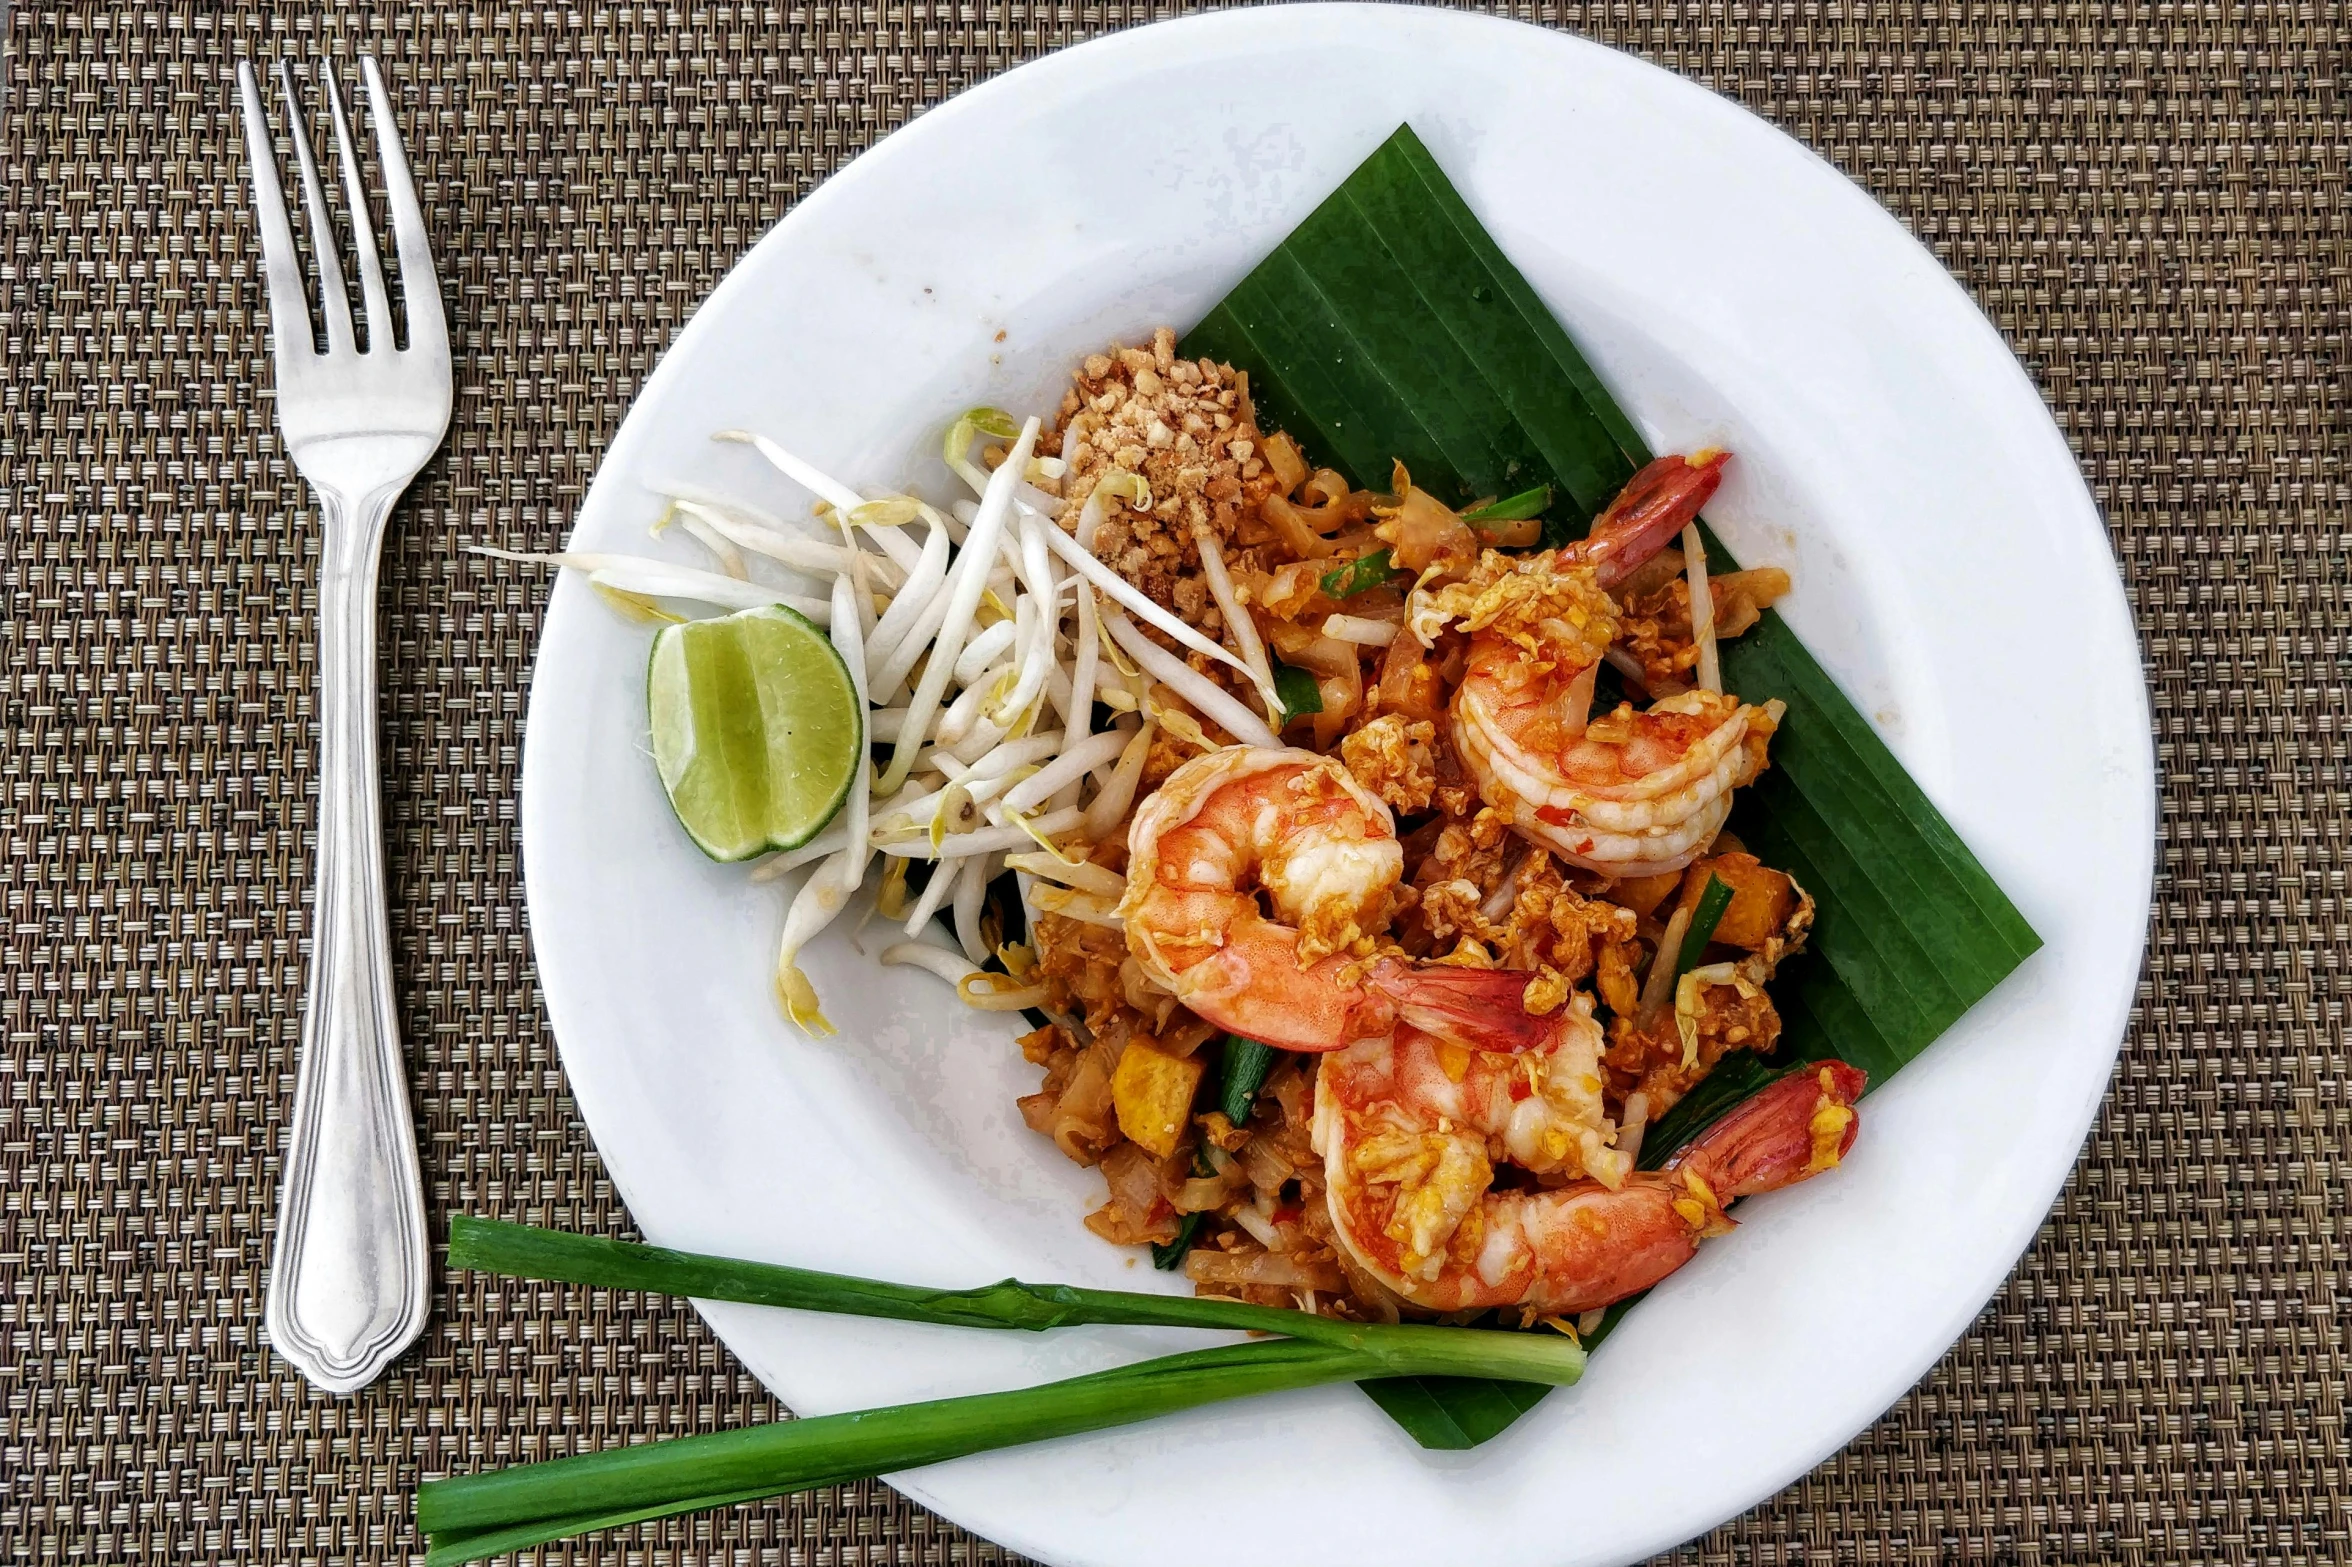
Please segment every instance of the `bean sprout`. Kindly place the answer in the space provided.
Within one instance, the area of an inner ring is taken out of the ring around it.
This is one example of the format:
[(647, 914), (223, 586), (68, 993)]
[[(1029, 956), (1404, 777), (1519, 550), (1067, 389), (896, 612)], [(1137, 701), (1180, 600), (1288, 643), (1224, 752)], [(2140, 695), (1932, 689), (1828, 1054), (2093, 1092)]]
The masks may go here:
[[(711, 570), (651, 557), (576, 551), (536, 554), (481, 548), (482, 555), (576, 569), (620, 611), (645, 620), (784, 604), (822, 626), (848, 667), (867, 742), (841, 815), (803, 846), (765, 856), (749, 873), (760, 884), (795, 878), (778, 941), (773, 988), (790, 1020), (809, 1033), (833, 1032), (800, 959), (874, 872), (880, 890), (863, 919), (884, 918), (915, 939), (892, 942), (881, 959), (934, 972), (977, 1007), (1003, 1011), (1042, 1003), (1042, 985), (977, 967), (994, 956), (984, 933), (989, 886), (1002, 874), (1018, 875), (1030, 906), (1113, 926), (1125, 878), (1086, 859), (1087, 847), (1122, 832), (1161, 734), (1208, 746), (1204, 722), (1252, 745), (1280, 744), (1247, 695), (1280, 721), (1271, 657), (1214, 533), (1196, 532), (1203, 578), (1227, 631), (1214, 639), (1139, 589), (1094, 553), (1111, 506), (1152, 507), (1150, 486), (1130, 472), (1099, 474), (1082, 508), (1040, 489), (1068, 477), (1078, 444), (1065, 432), (1059, 457), (1037, 450), (1042, 421), (975, 407), (949, 426), (940, 454), (970, 497), (934, 503), (908, 494), (864, 494), (761, 433), (728, 429), (713, 438), (747, 445), (810, 499), (810, 514), (795, 520), (686, 484), (654, 485), (667, 504), (653, 533), (681, 527), (706, 553)], [(1394, 633), (1394, 625), (1340, 614), (1325, 635), (1359, 642)], [(1248, 683), (1241, 698), (1185, 661), (1193, 653), (1226, 665)], [(752, 574), (782, 570), (822, 583), (822, 596), (778, 590)], [(1004, 449), (991, 470), (973, 445), (984, 439)], [(911, 895), (906, 868), (920, 860), (931, 872)], [(1118, 715), (1105, 731), (1094, 727), (1098, 701)], [(926, 932), (944, 921), (956, 947)]]
[(1113, 773), (1082, 816), (1082, 831), (1087, 840), (1098, 842), (1112, 835), (1132, 807), (1157, 726), (1147, 718), (1128, 739)]
[(1240, 655), (1265, 702), (1269, 725), (1280, 726), (1282, 706), (1276, 697), (1270, 661), (1253, 619), (1240, 603), (1224, 561), (1221, 547), (1213, 533), (1204, 527), (1196, 530), (1196, 543), (1206, 583)]
[(712, 440), (749, 444), (784, 475), (835, 509), (846, 514), (863, 504), (863, 497), (761, 434), (740, 430), (715, 432)]
[[(780, 943), (774, 978), (777, 996), (788, 1017), (807, 1033), (829, 1036), (838, 1031), (821, 1009), (814, 987), (798, 964), (800, 950), (836, 917), (863, 879), (870, 854), (870, 748), (863, 748), (846, 807), (845, 846), (811, 873), (788, 910)], [(831, 639), (851, 673), (861, 716), (866, 706), (862, 633), (854, 601), (857, 589), (851, 572), (837, 578), (833, 589)]]
[(650, 531), (656, 538), (673, 522), (681, 526), (709, 552), (722, 574), (741, 580), (749, 580), (749, 573), (740, 550), (720, 529), (680, 504), (673, 504), (655, 523)]
[(1103, 763), (1115, 760), (1124, 750), (1127, 738), (1113, 731), (1091, 737), (1062, 752), (1056, 759), (1022, 781), (1005, 794), (1003, 801), (1006, 810), (1024, 811), (1048, 799), (1068, 784), (1077, 782)]
[(1106, 614), (1106, 628), (1112, 637), (1144, 671), (1176, 693), (1204, 717), (1219, 724), (1240, 744), (1276, 748), (1281, 744), (1272, 731), (1248, 709), (1181, 660), (1154, 644), (1121, 614)]
[[(936, 636), (936, 649), (909, 706), (913, 715), (908, 727), (918, 733), (938, 706), (978, 606), (1012, 500), (1012, 489), (1036, 439), (1040, 422), (1033, 416), (1023, 428), (1011, 455), (991, 480), (957, 566), (950, 578), (948, 610)], [(888, 792), (905, 779), (920, 742), (903, 733), (880, 784)]]
[(1720, 694), (1723, 688), (1710, 585), (1703, 543), (1695, 521), (1684, 526), (1682, 537), (1690, 602), (1690, 613), (1697, 653), (1697, 676), (1699, 685), (1708, 692)]
[[(1057, 528), (1046, 531), (1047, 544), (1066, 559), (1087, 580), (1132, 613), (1185, 646), (1231, 666), (1256, 683), (1257, 677), (1242, 661), (1158, 605)], [(1278, 702), (1269, 678), (1262, 694)]]
[(823, 627), (832, 615), (829, 602), (706, 571), (646, 557), (585, 552), (520, 552), (479, 545), (470, 547), (475, 555), (516, 562), (553, 565), (582, 572), (593, 587), (641, 597), (688, 599), (732, 611), (782, 604)]
[(672, 509), (688, 527), (716, 533), (731, 546), (745, 548), (797, 571), (835, 575), (849, 569), (854, 550), (847, 546), (825, 543), (751, 523), (730, 515), (725, 509), (693, 499), (673, 499)]
[(1355, 645), (1386, 647), (1402, 630), (1400, 623), (1336, 613), (1326, 617), (1321, 629), (1325, 637)]

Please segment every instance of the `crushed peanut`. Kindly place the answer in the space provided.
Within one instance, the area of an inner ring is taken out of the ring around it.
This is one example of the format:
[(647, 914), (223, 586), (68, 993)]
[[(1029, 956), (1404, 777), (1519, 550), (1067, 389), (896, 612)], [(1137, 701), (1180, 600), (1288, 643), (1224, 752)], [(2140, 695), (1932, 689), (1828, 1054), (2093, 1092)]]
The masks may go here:
[(1061, 484), (1070, 525), (1098, 481), (1115, 469), (1141, 475), (1150, 486), (1150, 509), (1111, 503), (1096, 542), (1097, 555), (1149, 596), (1195, 624), (1214, 625), (1217, 615), (1201, 579), (1195, 530), (1205, 529), (1223, 543), (1278, 483), (1261, 454), (1264, 441), (1249, 400), (1246, 374), (1208, 359), (1178, 360), (1173, 330), (1162, 327), (1149, 349), (1119, 347), (1086, 358), (1061, 405), (1048, 451), (1058, 444), (1070, 464)]

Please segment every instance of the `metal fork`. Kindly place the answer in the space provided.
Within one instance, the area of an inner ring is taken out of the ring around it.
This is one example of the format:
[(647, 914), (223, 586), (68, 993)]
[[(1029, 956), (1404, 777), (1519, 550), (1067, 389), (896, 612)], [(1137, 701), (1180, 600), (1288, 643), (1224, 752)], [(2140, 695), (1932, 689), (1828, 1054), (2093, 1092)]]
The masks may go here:
[[(425, 226), (382, 76), (373, 58), (361, 59), (400, 273), (407, 346), (396, 346), (392, 308), (344, 102), (332, 69), (320, 65), (347, 199), (350, 250), (340, 248), (290, 70), (280, 62), (278, 81), (307, 207), (326, 348), (319, 351), (311, 320), (312, 291), (295, 246), (263, 98), (250, 62), (236, 68), (264, 258), (275, 365), (277, 422), (290, 460), (317, 494), (323, 532), (319, 587), (320, 784), (313, 947), (265, 1324), (270, 1343), (321, 1389), (345, 1393), (366, 1385), (421, 1332), (428, 1310), (429, 1262), (420, 1173), (398, 1028), (386, 915), (380, 818), (374, 616), (380, 546), (391, 507), (443, 438), (452, 406), (452, 360)], [(343, 272), (353, 265), (364, 304), (366, 347), (358, 347)]]

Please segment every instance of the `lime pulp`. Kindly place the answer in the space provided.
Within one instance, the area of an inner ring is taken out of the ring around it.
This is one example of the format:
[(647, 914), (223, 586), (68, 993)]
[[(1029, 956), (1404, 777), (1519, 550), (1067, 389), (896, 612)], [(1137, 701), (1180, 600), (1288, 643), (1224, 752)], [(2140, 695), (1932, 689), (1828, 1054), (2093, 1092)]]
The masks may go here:
[(780, 604), (665, 627), (655, 636), (648, 669), (648, 703), (655, 764), (678, 820), (695, 843), (715, 860), (735, 861), (807, 844), (835, 818), (854, 784), (865, 743), (865, 721), (850, 672), (824, 631)]

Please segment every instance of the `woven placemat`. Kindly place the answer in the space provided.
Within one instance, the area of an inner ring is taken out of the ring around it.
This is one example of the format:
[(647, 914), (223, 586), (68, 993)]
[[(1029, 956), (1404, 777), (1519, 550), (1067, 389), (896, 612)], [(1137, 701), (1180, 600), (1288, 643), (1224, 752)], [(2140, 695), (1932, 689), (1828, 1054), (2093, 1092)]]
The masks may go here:
[[(423, 1345), (362, 1397), (316, 1397), (261, 1343), (262, 1287), (297, 1029), (309, 856), (314, 524), (269, 423), (265, 329), (226, 73), (235, 57), (380, 52), (395, 78), (456, 320), (459, 395), (450, 440), (397, 515), (383, 568), (382, 662), (391, 913), (434, 1226), (460, 1210), (624, 1234), (628, 1226), (568, 1096), (533, 982), (517, 877), (516, 768), (540, 590), (469, 568), (464, 537), (559, 539), (632, 394), (696, 302), (766, 226), (856, 150), (976, 79), (1151, 10), (1127, 5), (239, 7), (127, 1), (15, 9), (0, 100), (0, 512), (6, 516), (0, 1109), (0, 1560), (380, 1563), (412, 1558), (411, 1495), (419, 1477), (782, 1415), (687, 1309), (657, 1300), (444, 1278)], [(2151, 956), (2115, 1089), (2069, 1190), (2016, 1277), (1920, 1386), (1840, 1456), (1675, 1559), (1696, 1562), (2324, 1562), (2352, 1557), (2346, 1406), (2347, 753), (2346, 331), (2352, 266), (2342, 3), (1614, 3), (1531, 11), (1647, 55), (1763, 112), (1870, 188), (1961, 277), (2026, 362), (2105, 506), (2145, 643), (2166, 798)], [(605, 1537), (547, 1559), (850, 1564), (1005, 1561), (1005, 1555), (871, 1483)]]

